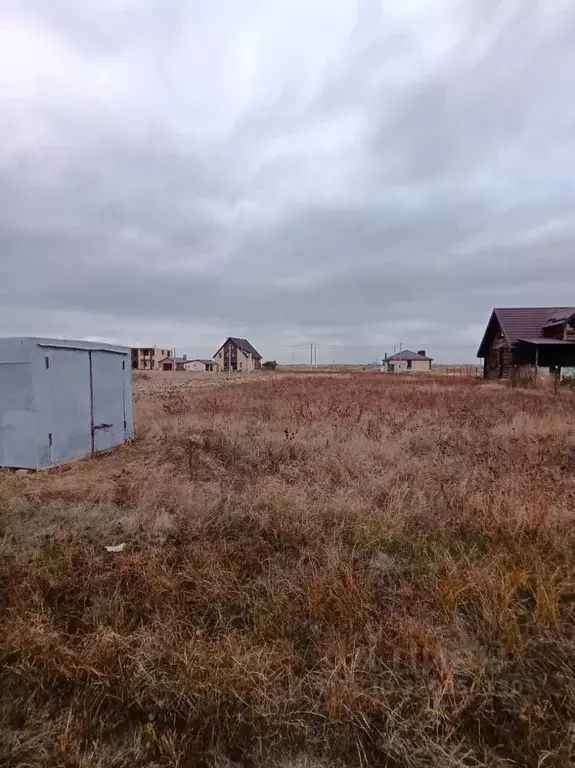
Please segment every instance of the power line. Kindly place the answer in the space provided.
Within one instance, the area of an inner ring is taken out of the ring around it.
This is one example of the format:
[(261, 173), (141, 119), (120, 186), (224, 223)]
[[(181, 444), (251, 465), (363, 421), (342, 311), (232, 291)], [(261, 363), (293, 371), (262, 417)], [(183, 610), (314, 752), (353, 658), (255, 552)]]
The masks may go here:
[(385, 341), (367, 344), (363, 343), (359, 343), (351, 342), (327, 343), (310, 343), (287, 345), (269, 344), (261, 345), (271, 349), (299, 350), (314, 348), (320, 349), (343, 348), (370, 349), (376, 349), (395, 346), (404, 349), (408, 346), (428, 347), (436, 349), (451, 349), (458, 348), (462, 349), (471, 348), (477, 348), (478, 344), (471, 342), (466, 344), (458, 343), (454, 343), (450, 344), (418, 341), (417, 343), (408, 343), (393, 341)]
[[(408, 346), (402, 342), (381, 342), (369, 344), (359, 344), (351, 342), (318, 344), (314, 345), (318, 348), (356, 348), (360, 349), (365, 348), (378, 349), (382, 347), (389, 347), (394, 346), (400, 348), (400, 351)], [(459, 344), (438, 344), (431, 342), (419, 342), (416, 344), (411, 344), (411, 346), (426, 347), (437, 349), (446, 348), (444, 349), (461, 348), (477, 348), (477, 343)], [(284, 347), (273, 346), (273, 348), (279, 349)]]

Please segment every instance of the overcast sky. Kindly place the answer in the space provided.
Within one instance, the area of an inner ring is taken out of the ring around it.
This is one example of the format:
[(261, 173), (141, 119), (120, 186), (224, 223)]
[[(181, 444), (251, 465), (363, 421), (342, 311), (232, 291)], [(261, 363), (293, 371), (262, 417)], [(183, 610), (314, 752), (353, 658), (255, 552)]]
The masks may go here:
[(408, 346), (468, 345), (463, 356), (472, 357), (493, 305), (575, 304), (575, 6), (568, 0), (97, 0), (0, 0), (0, 335), (54, 335), (174, 346), (207, 354), (229, 334), (246, 336), (267, 354), (282, 357), (281, 348), (312, 342), (369, 350), (401, 341)]

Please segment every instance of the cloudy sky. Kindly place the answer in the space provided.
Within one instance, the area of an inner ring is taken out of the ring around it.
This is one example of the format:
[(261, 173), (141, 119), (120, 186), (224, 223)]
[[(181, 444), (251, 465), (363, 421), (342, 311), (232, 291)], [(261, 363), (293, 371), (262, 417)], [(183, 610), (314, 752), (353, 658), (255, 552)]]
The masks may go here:
[(267, 355), (288, 359), (311, 341), (322, 349), (373, 360), (395, 343), (449, 351), (449, 357), (471, 358), (493, 305), (575, 304), (575, 7), (570, 0), (182, 0), (0, 0), (0, 335), (54, 335), (174, 346), (199, 353), (213, 352), (227, 334), (246, 336)]

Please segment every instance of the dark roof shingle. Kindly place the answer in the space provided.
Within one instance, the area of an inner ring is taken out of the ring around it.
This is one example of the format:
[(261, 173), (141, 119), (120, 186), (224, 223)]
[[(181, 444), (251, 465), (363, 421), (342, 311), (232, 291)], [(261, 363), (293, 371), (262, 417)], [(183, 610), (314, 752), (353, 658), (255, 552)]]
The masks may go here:
[(232, 337), (228, 337), (228, 341), (230, 341), (236, 345), (240, 349), (244, 351), (253, 355), (256, 359), (261, 359), (261, 356), (248, 340), (242, 338)]
[(387, 358), (388, 361), (432, 361), (432, 359), (426, 356), (413, 352), (409, 350), (404, 350)]

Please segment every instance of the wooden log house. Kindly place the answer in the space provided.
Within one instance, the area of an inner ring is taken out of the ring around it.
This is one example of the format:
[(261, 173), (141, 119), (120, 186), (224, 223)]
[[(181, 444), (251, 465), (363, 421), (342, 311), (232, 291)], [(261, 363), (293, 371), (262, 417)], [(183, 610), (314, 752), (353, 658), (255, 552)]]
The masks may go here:
[(566, 367), (575, 367), (575, 307), (544, 308), (536, 307), (500, 308), (493, 310), (477, 355), (484, 360), (484, 377), (491, 380), (510, 378), (517, 369), (523, 367), (532, 367), (536, 372), (541, 368), (547, 368), (554, 372)]

